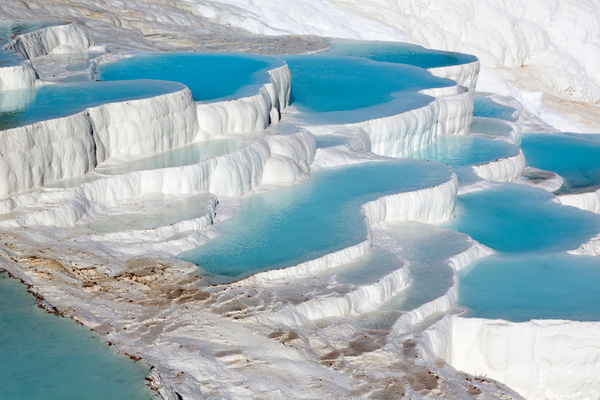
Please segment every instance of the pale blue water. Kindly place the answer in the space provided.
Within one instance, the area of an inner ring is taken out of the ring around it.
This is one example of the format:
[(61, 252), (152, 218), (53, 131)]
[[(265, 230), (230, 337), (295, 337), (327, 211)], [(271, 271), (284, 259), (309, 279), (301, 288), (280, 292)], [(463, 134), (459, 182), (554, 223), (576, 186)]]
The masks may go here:
[(141, 79), (152, 79), (179, 82), (187, 86), (192, 92), (195, 101), (207, 101), (226, 100), (249, 96), (257, 94), (260, 86), (271, 81), (267, 71), (284, 64), (279, 60), (273, 57), (236, 53), (147, 53), (123, 59), (113, 63), (99, 65), (99, 79), (106, 81)]
[(469, 270), (460, 273), (459, 299), (458, 303), (469, 308), (465, 316), (494, 319), (498, 318), (518, 322), (534, 319), (564, 319), (586, 321), (600, 321), (600, 261), (599, 257), (578, 256), (550, 253), (536, 256), (492, 256), (475, 262)]
[(453, 168), (485, 164), (485, 163), (517, 155), (519, 151), (518, 147), (507, 142), (476, 136), (440, 135), (430, 144), (424, 148), (408, 155), (407, 158), (417, 158), (441, 162), (446, 164)]
[(377, 247), (371, 249), (366, 255), (342, 267), (336, 269), (335, 278), (336, 282), (352, 285), (362, 285), (371, 284), (388, 274), (403, 267), (404, 263), (396, 254), (388, 250)]
[(456, 219), (443, 225), (467, 234), (479, 242), (500, 252), (513, 253), (540, 252), (554, 252), (575, 249), (600, 232), (600, 215), (561, 205), (551, 202), (553, 195), (544, 190), (521, 185), (504, 184), (482, 191), (462, 195), (458, 197)]
[[(512, 134), (513, 129), (507, 123), (502, 120), (478, 117), (474, 117), (470, 129), (470, 133), (476, 133), (500, 137), (510, 138)], [(520, 146), (521, 142), (521, 135), (518, 135), (515, 142), (516, 146)]]
[(478, 59), (472, 55), (428, 49), (418, 45), (406, 43), (394, 42), (364, 41), (340, 40), (331, 40), (331, 48), (319, 54), (337, 56), (350, 56), (367, 58), (375, 61), (413, 65), (422, 68), (432, 68), (465, 64), (474, 62)]
[(204, 274), (222, 275), (214, 280), (234, 280), (256, 272), (290, 266), (313, 259), (358, 243), (366, 238), (366, 223), (359, 207), (366, 202), (387, 194), (416, 190), (445, 182), (450, 178), (450, 171), (445, 165), (417, 160), (399, 160), (394, 162), (369, 163), (339, 168), (330, 168), (317, 172), (307, 181), (298, 185), (280, 188), (272, 192), (255, 195), (247, 199), (235, 216), (223, 223), (221, 236), (196, 249), (180, 254), (180, 258), (198, 264)]
[(600, 141), (563, 134), (523, 134), (522, 139), (522, 149), (526, 157), (527, 165), (540, 169), (552, 171), (563, 177), (565, 181), (559, 192), (566, 193), (589, 186), (600, 185)]
[(195, 164), (210, 158), (219, 156), (239, 150), (249, 145), (252, 141), (247, 141), (240, 139), (216, 139), (207, 141), (195, 143), (181, 147), (149, 157), (134, 161), (121, 166), (100, 169), (101, 173), (105, 174), (116, 175), (141, 170), (151, 170), (170, 167), (178, 167)]
[(44, 399), (52, 400), (75, 399), (103, 400), (108, 399), (153, 399), (153, 395), (143, 382), (149, 371), (143, 363), (130, 361), (128, 357), (116, 354), (98, 337), (90, 332), (88, 328), (78, 325), (74, 321), (51, 315), (37, 307), (35, 298), (26, 292), (25, 286), (16, 280), (9, 278), (6, 273), (0, 273), (0, 385), (3, 391), (0, 397), (15, 400)]
[(513, 115), (516, 110), (510, 107), (499, 104), (482, 94), (476, 93), (474, 97), (474, 111), (473, 113), (474, 117), (480, 117), (493, 118), (510, 121), (514, 122), (516, 119)]
[(41, 121), (72, 115), (91, 107), (106, 103), (146, 98), (177, 91), (182, 89), (183, 85), (171, 82), (141, 80), (125, 82), (107, 82), (75, 83), (55, 85), (47, 85), (37, 88), (15, 90), (0, 92), (0, 131)]
[(381, 63), (358, 57), (310, 56), (285, 56), (284, 59), (288, 64), (292, 74), (292, 104), (305, 113), (307, 121), (313, 123), (349, 123), (388, 116), (424, 106), (433, 101), (432, 97), (416, 93), (417, 91), (428, 88), (454, 86), (455, 82), (447, 79), (439, 78), (420, 68), (401, 64)]

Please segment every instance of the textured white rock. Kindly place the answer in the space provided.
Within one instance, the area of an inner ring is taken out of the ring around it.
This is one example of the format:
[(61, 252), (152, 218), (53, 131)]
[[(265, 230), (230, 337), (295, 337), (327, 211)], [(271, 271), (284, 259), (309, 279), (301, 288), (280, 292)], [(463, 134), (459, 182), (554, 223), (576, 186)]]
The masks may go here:
[(247, 133), (266, 129), (270, 124), (279, 122), (281, 113), (289, 104), (291, 92), (291, 75), (287, 64), (268, 71), (270, 78), (270, 82), (260, 87), (258, 95), (232, 100), (208, 103), (198, 103), (197, 108), (199, 127), (198, 139), (205, 140), (213, 136), (230, 133)]
[(126, 154), (140, 155), (145, 154), (152, 154), (190, 143), (195, 137), (197, 130), (195, 107), (190, 91), (186, 88), (175, 92), (146, 99), (134, 100), (107, 104), (90, 108), (85, 111), (72, 115), (5, 130), (0, 132), (0, 141), (3, 150), (0, 156), (0, 197), (4, 197), (64, 179), (79, 176), (93, 169), (99, 163), (112, 156)]
[(38, 76), (36, 72), (29, 61), (25, 61), (19, 65), (0, 67), (0, 91), (28, 88), (35, 86)]
[(600, 325), (596, 322), (583, 322), (560, 320), (535, 320), (521, 323), (473, 318), (463, 318), (455, 316), (451, 318), (450, 332), (451, 340), (451, 354), (446, 350), (446, 361), (458, 369), (477, 374), (484, 374), (505, 383), (528, 399), (591, 399), (597, 396), (600, 383)]
[(15, 39), (5, 46), (6, 49), (11, 50), (20, 55), (26, 59), (32, 59), (54, 53), (64, 53), (77, 52), (89, 50), (94, 47), (94, 41), (85, 30), (75, 24), (67, 24), (48, 27), (24, 34), (18, 35)]
[[(37, 191), (10, 198), (0, 203), (0, 209), (5, 213), (34, 203), (47, 204), (47, 208), (39, 212), (35, 212), (4, 222), (11, 226), (23, 226), (46, 225), (67, 226), (76, 224), (81, 220), (92, 219), (104, 213), (107, 208), (150, 194), (183, 195), (207, 191), (218, 196), (240, 197), (262, 183), (262, 176), (266, 165), (272, 154), (270, 144), (274, 137), (267, 136), (249, 146), (235, 152), (187, 166), (140, 171), (98, 180), (60, 191)], [(313, 135), (303, 129), (275, 139), (279, 159), (295, 165), (311, 165), (316, 147)], [(298, 157), (294, 159), (282, 156), (281, 152)], [(293, 150), (283, 151), (285, 146), (297, 148)], [(276, 182), (280, 184), (291, 182)]]
[[(464, 135), (468, 133), (473, 115), (473, 92), (463, 92), (461, 93), (439, 97), (427, 105), (416, 109), (387, 117), (369, 120), (355, 124), (369, 134), (371, 142), (371, 151), (377, 154), (394, 157), (401, 157), (427, 146), (440, 134), (453, 134)], [(430, 91), (426, 94), (437, 95), (437, 91)], [(456, 92), (458, 88), (444, 90), (452, 90)]]
[(375, 282), (360, 286), (354, 290), (342, 296), (317, 299), (305, 302), (295, 306), (290, 306), (271, 314), (261, 315), (261, 320), (289, 325), (299, 325), (309, 320), (315, 320), (323, 318), (354, 316), (366, 312), (372, 311), (407, 287), (410, 282), (410, 274), (405, 266), (384, 276)]
[(477, 175), (486, 180), (496, 182), (508, 182), (512, 183), (519, 182), (520, 180), (526, 165), (526, 161), (523, 153), (519, 148), (519, 153), (514, 156), (500, 159), (484, 164), (473, 166), (472, 168)]
[(451, 79), (457, 82), (462, 87), (466, 88), (468, 91), (473, 92), (477, 83), (480, 69), (480, 61), (476, 61), (471, 63), (441, 67), (431, 68), (427, 69), (430, 73), (438, 77)]
[(581, 209), (595, 213), (600, 214), (600, 189), (596, 189), (598, 190), (588, 192), (573, 194), (565, 194), (557, 196), (557, 199), (560, 204), (576, 207)]

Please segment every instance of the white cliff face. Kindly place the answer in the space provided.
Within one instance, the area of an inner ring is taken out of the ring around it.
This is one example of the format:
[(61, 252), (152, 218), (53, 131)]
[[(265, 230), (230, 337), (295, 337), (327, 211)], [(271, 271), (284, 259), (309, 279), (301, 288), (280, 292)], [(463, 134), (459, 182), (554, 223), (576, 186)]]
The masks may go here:
[[(423, 148), (432, 142), (440, 134), (455, 134), (462, 135), (467, 134), (472, 121), (473, 103), (473, 93), (462, 91), (462, 93), (445, 95), (436, 98), (426, 106), (387, 117), (370, 120), (354, 124), (369, 134), (371, 145), (371, 152), (381, 155), (395, 157), (401, 157)], [(450, 89), (456, 93), (459, 89), (458, 87), (443, 89), (444, 93)], [(438, 95), (434, 91), (430, 91), (425, 94)]]
[(254, 132), (266, 129), (270, 124), (279, 122), (281, 113), (289, 104), (291, 92), (291, 74), (287, 65), (269, 70), (270, 82), (260, 87), (258, 95), (232, 100), (208, 103), (198, 103), (197, 108), (199, 127), (198, 140), (205, 140), (213, 136), (232, 133), (245, 133)]
[(480, 68), (480, 61), (476, 61), (471, 63), (433, 68), (426, 69), (432, 74), (439, 77), (451, 79), (457, 82), (461, 86), (471, 92), (474, 92), (478, 79)]
[(596, 190), (582, 193), (572, 194), (565, 194), (557, 196), (557, 199), (561, 204), (576, 207), (588, 211), (595, 213), (600, 214), (600, 189)]
[(36, 72), (29, 61), (25, 61), (19, 65), (0, 67), (0, 91), (28, 88), (33, 87), (36, 83), (38, 76)]
[(26, 59), (32, 59), (51, 54), (78, 52), (90, 50), (100, 50), (104, 48), (94, 48), (94, 42), (88, 33), (76, 24), (67, 24), (48, 27), (18, 36), (4, 48), (13, 51)]
[(501, 320), (489, 320), (474, 318), (464, 318), (453, 316), (446, 323), (446, 329), (451, 346), (444, 351), (440, 351), (444, 346), (438, 346), (439, 355), (456, 368), (488, 376), (506, 383), (526, 398), (565, 399), (589, 399), (597, 396), (597, 379), (600, 369), (597, 361), (600, 356), (600, 324), (592, 322), (537, 320), (520, 323), (513, 323)]
[(0, 157), (0, 170), (3, 177), (0, 187), (0, 197), (4, 197), (65, 179), (82, 175), (95, 168), (97, 164), (112, 156), (123, 154), (152, 154), (190, 143), (195, 137), (197, 130), (195, 107), (190, 91), (186, 88), (175, 92), (151, 98), (101, 105), (73, 115), (14, 128), (0, 132), (0, 141), (3, 147), (3, 153)]
[(478, 176), (486, 180), (494, 182), (504, 182), (515, 183), (520, 181), (526, 166), (526, 161), (523, 152), (519, 149), (518, 155), (501, 159), (481, 165), (471, 167)]
[[(262, 183), (263, 174), (271, 157), (276, 156), (280, 162), (292, 165), (311, 165), (316, 147), (312, 136), (309, 132), (301, 130), (282, 137), (272, 138), (268, 136), (241, 150), (192, 165), (154, 170), (132, 172), (127, 174), (101, 179), (58, 192), (48, 191), (39, 191), (12, 197), (1, 204), (5, 213), (35, 203), (44, 203), (49, 206), (44, 210), (28, 214), (6, 223), (12, 226), (54, 225), (64, 227), (77, 224), (81, 220), (85, 221), (103, 214), (107, 208), (152, 194), (177, 195), (185, 195), (208, 191), (218, 196), (238, 197), (250, 191)], [(282, 184), (294, 183), (296, 181), (278, 180), (273, 183)], [(271, 151), (271, 138), (275, 142)], [(290, 179), (305, 178), (294, 176)]]

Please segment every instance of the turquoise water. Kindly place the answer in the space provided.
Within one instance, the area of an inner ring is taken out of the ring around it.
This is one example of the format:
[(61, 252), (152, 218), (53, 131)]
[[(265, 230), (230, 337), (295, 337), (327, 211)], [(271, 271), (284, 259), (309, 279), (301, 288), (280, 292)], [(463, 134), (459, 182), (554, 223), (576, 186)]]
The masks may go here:
[(291, 71), (293, 84), (292, 93), (292, 104), (305, 113), (309, 123), (349, 123), (388, 116), (424, 106), (433, 101), (432, 97), (416, 93), (417, 91), (428, 88), (455, 86), (455, 81), (436, 77), (424, 70), (413, 66), (377, 62), (363, 58), (353, 57), (311, 56), (284, 56)]
[(532, 319), (563, 319), (587, 321), (600, 321), (600, 261), (599, 257), (577, 256), (553, 253), (535, 256), (492, 256), (478, 261), (467, 271), (461, 271), (458, 303), (469, 308), (465, 316), (494, 319), (498, 318), (516, 322), (526, 321)]
[(552, 171), (563, 177), (565, 181), (559, 192), (566, 193), (588, 186), (600, 185), (600, 141), (562, 134), (523, 134), (522, 139), (522, 149), (526, 157), (527, 164), (536, 168)]
[(587, 212), (571, 207), (563, 206), (552, 202), (553, 195), (544, 190), (521, 185), (504, 184), (482, 191), (465, 194), (458, 197), (456, 219), (443, 226), (468, 234), (479, 242), (500, 252), (513, 253), (560, 251), (575, 249), (600, 232), (600, 215)]
[(280, 60), (272, 57), (244, 54), (214, 53), (146, 53), (99, 66), (99, 73), (100, 79), (107, 81), (141, 79), (152, 79), (179, 82), (187, 86), (192, 92), (195, 101), (203, 101), (228, 100), (257, 94), (260, 86), (271, 81), (267, 71), (283, 64)]
[(388, 310), (398, 310), (409, 311), (445, 295), (453, 283), (453, 270), (445, 263), (449, 258), (468, 249), (471, 244), (467, 237), (454, 231), (441, 229), (422, 224), (410, 222), (388, 224), (386, 232), (397, 241), (402, 248), (402, 255), (408, 259), (408, 267), (411, 273), (412, 282), (410, 287), (386, 303), (381, 309)]
[(428, 49), (418, 45), (406, 43), (394, 42), (362, 41), (340, 40), (331, 40), (331, 48), (319, 54), (335, 56), (350, 56), (367, 58), (375, 61), (413, 65), (422, 68), (432, 68), (464, 64), (474, 62), (478, 59), (474, 56), (465, 54)]
[[(470, 129), (470, 133), (476, 133), (499, 137), (509, 138), (513, 138), (513, 128), (502, 120), (486, 118), (474, 117)], [(515, 137), (515, 144), (520, 147), (521, 144), (521, 136), (520, 134)]]
[(307, 181), (298, 185), (279, 188), (275, 191), (252, 196), (245, 201), (236, 215), (223, 223), (221, 236), (196, 249), (180, 254), (180, 258), (198, 264), (205, 274), (223, 275), (215, 278), (230, 281), (261, 271), (285, 267), (307, 261), (361, 242), (367, 236), (366, 223), (360, 209), (361, 205), (384, 195), (421, 189), (445, 182), (450, 178), (451, 171), (445, 165), (417, 160), (401, 160), (393, 162), (370, 163), (338, 168), (330, 168), (317, 172)]
[(424, 148), (408, 155), (407, 158), (417, 158), (441, 162), (446, 164), (453, 168), (484, 164), (488, 162), (517, 155), (519, 150), (517, 146), (502, 141), (476, 136), (440, 135), (431, 144)]
[(41, 87), (29, 89), (23, 89), (0, 92), (0, 131), (41, 121), (72, 115), (91, 107), (106, 103), (146, 98), (177, 91), (184, 87), (180, 84), (168, 82), (140, 80), (127, 82), (107, 82), (77, 83), (54, 85), (46, 85)]
[(24, 399), (87, 399), (91, 400), (120, 399), (153, 399), (153, 395), (143, 382), (149, 371), (145, 365), (131, 361), (128, 357), (116, 354), (98, 337), (90, 332), (88, 328), (78, 325), (73, 321), (52, 315), (37, 307), (35, 298), (26, 292), (25, 286), (16, 280), (10, 279), (6, 273), (0, 273), (0, 382), (3, 398), (17, 400)]
[(476, 93), (474, 97), (474, 108), (473, 117), (479, 117), (494, 118), (513, 122), (517, 120), (513, 115), (516, 110), (510, 107), (499, 104), (484, 95)]

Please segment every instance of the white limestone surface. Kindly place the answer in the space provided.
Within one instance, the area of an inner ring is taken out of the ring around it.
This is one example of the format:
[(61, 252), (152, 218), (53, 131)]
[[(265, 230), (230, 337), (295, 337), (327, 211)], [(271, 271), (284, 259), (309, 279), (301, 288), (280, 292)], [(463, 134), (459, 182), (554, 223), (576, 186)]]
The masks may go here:
[[(236, 152), (213, 158), (188, 166), (138, 171), (85, 183), (81, 185), (59, 191), (51, 190), (40, 190), (13, 197), (0, 203), (0, 209), (5, 213), (20, 210), (34, 204), (47, 204), (44, 209), (35, 211), (0, 223), (9, 226), (69, 226), (87, 222), (106, 212), (110, 207), (152, 194), (184, 195), (207, 191), (218, 196), (237, 197), (244, 195), (262, 183), (262, 177), (268, 162), (272, 155), (277, 155), (280, 161), (293, 165), (311, 165), (316, 147), (313, 136), (307, 131), (299, 130), (280, 137), (266, 137)], [(276, 184), (288, 184), (294, 181), (277, 181)], [(273, 140), (274, 152), (269, 146)], [(291, 178), (286, 176), (281, 179)]]
[(480, 69), (480, 61), (475, 61), (470, 63), (432, 68), (427, 69), (430, 73), (438, 77), (451, 79), (457, 82), (462, 87), (471, 92), (473, 92), (477, 83)]
[(16, 65), (0, 67), (0, 91), (2, 91), (27, 88), (35, 86), (38, 76), (37, 72), (33, 68), (29, 61), (24, 61), (23, 63)]
[(234, 133), (248, 133), (266, 129), (271, 124), (279, 122), (282, 111), (289, 105), (292, 84), (291, 79), (291, 74), (286, 64), (268, 71), (270, 82), (260, 87), (257, 95), (231, 100), (207, 103), (197, 103), (197, 110), (199, 125), (198, 139), (203, 140), (223, 134)]
[(189, 89), (185, 88), (175, 92), (149, 98), (100, 105), (72, 115), (5, 130), (0, 133), (0, 141), (3, 150), (0, 156), (0, 198), (5, 197), (64, 179), (80, 176), (95, 168), (97, 164), (115, 155), (130, 154), (137, 155), (157, 153), (192, 142), (197, 132), (197, 123), (194, 103)]
[(26, 34), (19, 35), (4, 47), (7, 49), (13, 51), (26, 59), (32, 59), (51, 54), (71, 53), (92, 50), (104, 51), (104, 47), (96, 47), (92, 38), (86, 31), (76, 24), (68, 24), (66, 25), (58, 25), (40, 29)]
[(600, 189), (587, 192), (572, 194), (562, 194), (557, 196), (557, 199), (560, 204), (576, 207), (584, 210), (599, 214), (600, 212)]
[[(369, 120), (354, 124), (368, 133), (371, 143), (371, 151), (376, 154), (394, 157), (401, 157), (423, 148), (429, 144), (440, 134), (450, 134), (467, 135), (473, 116), (473, 93), (462, 91), (462, 93), (441, 96), (435, 98), (432, 102), (425, 106), (405, 112), (387, 117)], [(433, 91), (429, 90), (426, 94), (437, 95), (439, 90)], [(451, 88), (456, 93), (460, 88), (455, 87)], [(442, 89), (444, 95), (448, 89)]]
[(528, 322), (516, 323), (500, 320), (491, 320), (454, 316), (449, 318), (450, 350), (445, 355), (440, 353), (455, 368), (479, 375), (485, 375), (503, 382), (528, 399), (590, 399), (597, 397), (600, 373), (600, 325), (596, 322), (586, 322), (559, 320), (533, 320)]
[(517, 155), (478, 165), (471, 167), (477, 175), (486, 180), (494, 182), (507, 182), (514, 183), (520, 181), (524, 170), (526, 166), (526, 159), (520, 148)]

